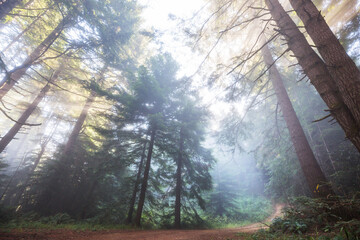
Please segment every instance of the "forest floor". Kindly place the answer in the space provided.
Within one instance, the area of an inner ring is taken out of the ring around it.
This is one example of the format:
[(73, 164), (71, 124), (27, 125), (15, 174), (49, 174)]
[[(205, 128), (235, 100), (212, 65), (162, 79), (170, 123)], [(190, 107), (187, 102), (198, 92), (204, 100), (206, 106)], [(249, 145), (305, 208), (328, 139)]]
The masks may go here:
[[(3, 240), (67, 240), (143, 240), (225, 240), (232, 239), (237, 240), (244, 239), (246, 233), (251, 234), (261, 229), (265, 229), (268, 227), (263, 223), (269, 223), (273, 219), (281, 215), (284, 205), (280, 204), (276, 204), (274, 207), (274, 212), (262, 223), (256, 223), (242, 227), (222, 229), (200, 230), (122, 230), (100, 231), (79, 231), (63, 229), (53, 230), (16, 230), (9, 232), (0, 232), (0, 239)], [(243, 233), (240, 237), (239, 233)]]

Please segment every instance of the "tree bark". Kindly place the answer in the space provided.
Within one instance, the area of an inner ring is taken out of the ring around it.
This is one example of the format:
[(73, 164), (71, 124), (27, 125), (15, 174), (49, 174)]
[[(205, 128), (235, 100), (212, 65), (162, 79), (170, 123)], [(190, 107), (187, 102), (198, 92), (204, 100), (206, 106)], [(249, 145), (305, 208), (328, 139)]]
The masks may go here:
[(91, 91), (91, 92), (88, 98), (87, 99), (85, 104), (80, 115), (77, 120), (75, 125), (73, 129), (65, 146), (64, 152), (64, 156), (68, 155), (72, 151), (77, 139), (78, 135), (79, 135), (86, 118), (88, 114), (88, 112), (91, 107), (91, 106), (95, 99), (95, 92)]
[(15, 7), (21, 3), (21, 0), (11, 0), (3, 1), (5, 0), (0, 0), (0, 1), (2, 4), (0, 6), (0, 20), (3, 20), (7, 14), (11, 12)]
[(324, 60), (338, 88), (345, 103), (353, 115), (358, 125), (360, 126), (360, 72), (354, 62), (349, 56), (335, 35), (330, 28), (321, 14), (312, 1), (308, 0), (290, 0), (290, 2), (297, 14), (303, 22), (307, 32), (317, 47), (320, 54)]
[[(13, 126), (0, 141), (0, 153), (2, 152), (13, 139), (18, 132), (21, 128), (26, 122), (38, 105), (46, 95), (49, 90), (51, 86), (48, 82), (42, 89), (35, 99), (34, 100), (21, 116), (18, 120)], [(56, 70), (53, 76), (53, 80), (51, 81), (55, 81), (58, 77), (59, 74), (61, 70), (61, 66), (58, 70)]]
[(146, 150), (146, 146), (147, 142), (144, 142), (142, 152), (141, 158), (136, 178), (135, 184), (130, 202), (130, 204), (127, 218), (126, 222), (129, 223), (131, 223), (134, 209), (134, 207), (136, 199), (136, 195), (138, 191), (138, 187), (140, 182), (143, 165), (144, 160), (146, 156), (145, 152)]
[(179, 150), (177, 162), (176, 181), (176, 187), (175, 191), (176, 195), (175, 204), (175, 218), (174, 227), (178, 229), (182, 228), (181, 227), (181, 202), (182, 182), (182, 176), (183, 156), (182, 157), (183, 151), (184, 139), (183, 128), (181, 128), (180, 131)]
[(270, 77), (280, 106), (283, 113), (283, 116), (290, 134), (291, 139), (301, 167), (310, 189), (314, 197), (325, 197), (329, 195), (335, 195), (320, 167), (309, 144), (304, 132), (287, 93), (281, 77), (275, 65), (269, 49), (266, 44), (262, 49), (263, 58), (266, 64), (270, 68), (269, 71)]
[(274, 20), (279, 28), (279, 32), (284, 36), (290, 49), (294, 54), (303, 70), (310, 80), (328, 107), (331, 114), (337, 121), (344, 131), (347, 137), (356, 147), (360, 152), (360, 128), (351, 112), (349, 111), (348, 107), (344, 104), (334, 80), (330, 74), (325, 64), (308, 43), (304, 36), (299, 30), (296, 25), (288, 15), (278, 1), (279, 0), (265, 0), (266, 3)]
[(18, 81), (20, 79), (24, 76), (27, 70), (36, 60), (42, 56), (58, 37), (62, 31), (65, 25), (68, 23), (69, 17), (65, 17), (51, 33), (33, 52), (29, 55), (21, 66), (16, 68), (7, 74), (1, 83), (0, 88), (0, 101), (3, 97), (3, 96), (7, 94), (7, 93)]
[(147, 188), (149, 173), (151, 165), (151, 161), (153, 149), (155, 138), (156, 133), (156, 129), (154, 127), (151, 132), (150, 142), (148, 150), (146, 163), (144, 171), (144, 175), (140, 193), (136, 216), (135, 221), (135, 225), (139, 227), (141, 224), (141, 219), (143, 207), (144, 205), (146, 192)]

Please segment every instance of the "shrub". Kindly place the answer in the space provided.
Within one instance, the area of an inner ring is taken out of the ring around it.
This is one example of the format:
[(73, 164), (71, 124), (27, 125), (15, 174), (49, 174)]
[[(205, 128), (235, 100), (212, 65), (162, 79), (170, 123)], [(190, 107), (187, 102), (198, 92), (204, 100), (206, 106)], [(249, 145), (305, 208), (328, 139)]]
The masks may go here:
[(349, 199), (334, 198), (332, 199), (315, 199), (304, 197), (300, 197), (292, 200), (289, 207), (284, 210), (284, 218), (275, 218), (270, 227), (270, 232), (297, 233), (303, 233), (311, 230), (320, 229), (326, 232), (335, 231), (347, 231), (352, 234), (352, 233), (356, 234), (360, 232), (360, 221), (356, 220), (360, 218), (360, 200), (355, 198)]

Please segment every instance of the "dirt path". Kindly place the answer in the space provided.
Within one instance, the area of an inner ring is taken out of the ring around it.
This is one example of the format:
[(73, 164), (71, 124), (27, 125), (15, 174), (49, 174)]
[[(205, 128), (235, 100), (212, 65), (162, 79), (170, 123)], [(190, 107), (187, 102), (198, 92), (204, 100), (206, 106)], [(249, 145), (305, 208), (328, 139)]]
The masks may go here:
[[(256, 223), (242, 227), (227, 229), (205, 230), (146, 230), (142, 231), (134, 230), (119, 230), (107, 232), (80, 232), (65, 230), (57, 230), (45, 232), (22, 232), (2, 234), (0, 232), (0, 240), (26, 240), (30, 239), (43, 240), (68, 240), (111, 240), (215, 240), (238, 239), (242, 239), (236, 236), (237, 233), (252, 233), (258, 230), (267, 228), (263, 223)], [(269, 223), (272, 219), (281, 215), (281, 211), (284, 206), (281, 204), (276, 204), (274, 207), (274, 211), (272, 215), (264, 221)]]

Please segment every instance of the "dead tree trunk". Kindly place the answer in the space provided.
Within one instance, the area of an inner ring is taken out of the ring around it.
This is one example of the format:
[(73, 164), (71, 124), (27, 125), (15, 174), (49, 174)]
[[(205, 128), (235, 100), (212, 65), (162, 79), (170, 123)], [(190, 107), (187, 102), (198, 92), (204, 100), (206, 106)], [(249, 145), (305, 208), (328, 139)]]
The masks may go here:
[(355, 118), (355, 119), (360, 127), (360, 71), (357, 67), (352, 59), (348, 55), (343, 47), (324, 19), (320, 12), (311, 0), (290, 0), (290, 2), (297, 14), (303, 22), (306, 30), (309, 35), (314, 42), (320, 54), (328, 67), (328, 69), (334, 80), (338, 88), (345, 103)]
[(146, 153), (146, 148), (147, 142), (144, 142), (142, 152), (138, 170), (136, 178), (135, 184), (130, 202), (130, 204), (126, 222), (129, 223), (131, 223), (136, 199), (136, 196), (138, 191), (138, 187), (141, 179), (141, 175), (144, 161), (146, 156), (145, 151)]
[(151, 134), (149, 146), (148, 150), (146, 163), (144, 171), (144, 175), (140, 193), (136, 216), (135, 221), (135, 225), (139, 227), (141, 223), (141, 219), (143, 207), (144, 206), (145, 198), (147, 187), (150, 169), (151, 165), (151, 161), (153, 149), (155, 138), (156, 132), (156, 128), (152, 129)]
[(69, 21), (69, 17), (65, 17), (51, 33), (33, 52), (29, 55), (21, 66), (15, 68), (14, 70), (10, 71), (2, 82), (2, 84), (0, 87), (0, 100), (2, 99), (4, 95), (6, 95), (9, 90), (23, 77), (29, 67), (47, 51), (48, 49), (58, 37), (62, 31), (64, 27), (68, 22)]
[(303, 70), (310, 80), (328, 107), (331, 114), (337, 121), (344, 131), (347, 137), (356, 147), (360, 152), (360, 127), (356, 122), (354, 117), (345, 104), (344, 104), (334, 80), (330, 74), (325, 63), (322, 60), (311, 47), (304, 36), (299, 30), (296, 25), (285, 11), (278, 1), (279, 0), (265, 0), (273, 19), (279, 28), (279, 32), (284, 36), (290, 49), (294, 54)]
[[(46, 95), (49, 90), (51, 86), (48, 82), (42, 89), (35, 99), (25, 111), (18, 120), (13, 126), (0, 141), (0, 153), (4, 150), (9, 143), (10, 143), (21, 128), (26, 122), (31, 115), (33, 111), (37, 108), (38, 105)], [(60, 73), (61, 69), (60, 68), (54, 73), (52, 82), (53, 81), (55, 81)]]
[(320, 167), (308, 142), (303, 129), (296, 114), (285, 88), (281, 77), (275, 65), (269, 49), (266, 44), (262, 49), (263, 57), (266, 64), (270, 69), (269, 70), (270, 77), (280, 106), (294, 147), (303, 172), (313, 196), (318, 197), (325, 197), (329, 195), (335, 195)]
[(176, 181), (175, 196), (176, 194), (175, 205), (175, 210), (174, 215), (175, 213), (175, 218), (174, 227), (178, 229), (181, 228), (181, 202), (182, 182), (182, 175), (183, 159), (183, 155), (184, 137), (183, 128), (181, 128), (180, 131), (179, 150), (177, 162)]

